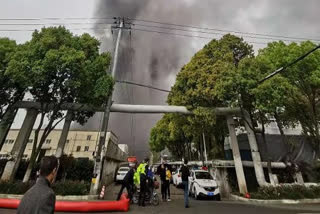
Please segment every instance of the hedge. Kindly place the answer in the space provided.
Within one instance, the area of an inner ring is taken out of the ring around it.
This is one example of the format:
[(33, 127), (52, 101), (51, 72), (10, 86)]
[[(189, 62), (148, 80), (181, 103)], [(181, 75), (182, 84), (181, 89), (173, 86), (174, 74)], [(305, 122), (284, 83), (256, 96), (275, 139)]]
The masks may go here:
[(255, 192), (251, 193), (251, 198), (256, 199), (272, 200), (273, 199), (291, 199), (295, 200), (300, 199), (309, 199), (320, 198), (320, 186), (313, 186), (307, 187), (303, 185), (300, 185), (294, 184), (292, 185), (287, 185), (269, 186), (259, 187), (257, 192)]
[[(63, 182), (56, 182), (56, 183), (51, 186), (56, 194), (57, 195), (86, 195), (89, 193), (90, 187), (90, 182), (72, 181), (67, 180)], [(25, 183), (18, 181), (11, 182), (5, 181), (0, 181), (0, 194), (23, 194), (34, 185), (35, 182), (33, 181)]]

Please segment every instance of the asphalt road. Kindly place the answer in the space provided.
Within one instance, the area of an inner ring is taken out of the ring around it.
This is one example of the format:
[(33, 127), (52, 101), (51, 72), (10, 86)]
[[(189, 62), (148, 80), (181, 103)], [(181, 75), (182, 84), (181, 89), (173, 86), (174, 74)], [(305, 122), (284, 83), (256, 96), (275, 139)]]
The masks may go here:
[[(177, 189), (171, 185), (171, 194), (172, 202), (160, 202), (159, 206), (152, 206), (140, 207), (136, 205), (131, 205), (128, 214), (158, 214), (162, 213), (183, 214), (204, 214), (208, 213), (227, 214), (303, 214), (316, 213), (320, 214), (320, 204), (308, 205), (283, 205), (261, 206), (246, 204), (242, 202), (232, 201), (224, 201), (218, 202), (206, 200), (200, 200), (198, 201), (190, 198), (190, 208), (184, 208), (183, 195), (182, 189)], [(115, 200), (118, 192), (120, 188), (120, 185), (114, 185), (114, 184), (107, 187), (106, 190), (105, 200)], [(13, 214), (17, 212), (14, 210), (0, 209), (0, 214)], [(119, 214), (122, 212), (117, 212)]]
[[(186, 209), (183, 204), (183, 199), (177, 199), (170, 202), (161, 202), (159, 206), (152, 206), (140, 207), (136, 205), (132, 205), (128, 213), (136, 214), (156, 214), (161, 213), (186, 214), (190, 213), (203, 214), (207, 213), (228, 214), (289, 214), (293, 214), (320, 213), (320, 210), (316, 212), (316, 207), (311, 207), (311, 209), (305, 209), (305, 205), (293, 205), (287, 206), (269, 207), (252, 205), (229, 201), (218, 202), (210, 201), (203, 201), (205, 200), (198, 201), (191, 199), (190, 202), (190, 208)], [(15, 210), (0, 209), (0, 214), (12, 214), (16, 213)], [(119, 214), (122, 212), (116, 212)]]

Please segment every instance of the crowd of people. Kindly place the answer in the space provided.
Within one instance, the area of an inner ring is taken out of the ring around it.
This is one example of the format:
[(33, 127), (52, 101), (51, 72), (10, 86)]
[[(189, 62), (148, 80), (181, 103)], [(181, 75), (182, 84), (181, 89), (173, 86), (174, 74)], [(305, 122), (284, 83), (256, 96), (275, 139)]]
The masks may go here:
[[(19, 205), (17, 213), (31, 214), (36, 213), (54, 213), (55, 202), (56, 198), (54, 192), (50, 186), (54, 182), (59, 164), (58, 160), (54, 155), (49, 157), (45, 157), (41, 160), (39, 174), (36, 184), (26, 192)], [(117, 197), (118, 201), (125, 187), (127, 190), (129, 199), (132, 201), (133, 195), (138, 187), (140, 187), (139, 200), (139, 206), (145, 206), (146, 193), (153, 191), (155, 183), (154, 170), (149, 164), (149, 160), (147, 157), (139, 166), (135, 165), (130, 166), (130, 169), (124, 178), (123, 182)], [(171, 201), (170, 196), (170, 182), (172, 175), (172, 171), (168, 165), (161, 164), (156, 173), (160, 176), (161, 184), (161, 192), (163, 201)], [(188, 195), (188, 178), (190, 174), (189, 169), (187, 166), (187, 161), (185, 160), (184, 164), (181, 168), (181, 176), (184, 187), (184, 195), (185, 207), (189, 208)]]
[[(149, 164), (149, 160), (147, 157), (142, 163), (141, 162), (137, 168), (137, 165), (130, 166), (130, 169), (124, 178), (122, 185), (118, 194), (117, 200), (119, 200), (122, 193), (125, 188), (127, 189), (129, 199), (132, 200), (133, 195), (137, 188), (135, 187), (140, 187), (139, 199), (138, 206), (145, 206), (145, 200), (147, 192), (151, 193), (154, 187), (154, 169)], [(161, 193), (163, 202), (167, 201), (171, 201), (170, 192), (170, 183), (172, 176), (172, 170), (170, 166), (162, 163), (155, 172), (160, 177), (161, 183)], [(184, 195), (185, 207), (187, 208), (189, 207), (188, 192), (188, 178), (190, 174), (189, 169), (187, 166), (188, 161), (186, 159), (180, 171), (183, 185), (184, 185)]]

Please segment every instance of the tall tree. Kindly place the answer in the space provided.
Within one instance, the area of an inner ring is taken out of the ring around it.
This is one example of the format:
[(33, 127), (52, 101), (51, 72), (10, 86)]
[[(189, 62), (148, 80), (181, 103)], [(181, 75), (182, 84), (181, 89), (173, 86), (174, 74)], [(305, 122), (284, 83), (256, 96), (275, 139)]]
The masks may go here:
[[(88, 34), (84, 34), (80, 36), (75, 36), (63, 27), (51, 27), (49, 28), (43, 28), (40, 32), (36, 31), (32, 34), (32, 40), (23, 45), (23, 48), (16, 52), (9, 63), (6, 73), (9, 77), (20, 83), (27, 83), (29, 87), (29, 92), (32, 96), (33, 100), (41, 104), (39, 125), (35, 131), (32, 153), (24, 181), (28, 181), (30, 176), (31, 171), (45, 141), (50, 133), (64, 118), (65, 114), (61, 109), (62, 103), (80, 103), (95, 106), (100, 106), (105, 103), (112, 91), (114, 83), (112, 77), (105, 72), (110, 64), (110, 53), (99, 53), (99, 41)], [(93, 112), (81, 112), (75, 114), (74, 119), (83, 124), (89, 117), (93, 115)], [(48, 123), (44, 128), (40, 138), (40, 131), (43, 126), (45, 117), (47, 117)]]
[(224, 138), (227, 132), (225, 121), (220, 117), (215, 117), (214, 108), (228, 106), (231, 100), (226, 99), (221, 95), (224, 89), (219, 85), (224, 84), (224, 78), (229, 73), (235, 73), (242, 59), (249, 56), (253, 56), (253, 51), (251, 46), (244, 42), (241, 38), (228, 34), (223, 37), (219, 40), (213, 40), (195, 55), (188, 64), (184, 66), (178, 74), (174, 85), (168, 97), (168, 103), (171, 105), (183, 105), (194, 112), (194, 115), (186, 117), (189, 122), (188, 129), (184, 129), (184, 134), (190, 138), (190, 142), (194, 143), (196, 149), (202, 144), (202, 133), (205, 133), (206, 139), (210, 139), (209, 145), (213, 147), (207, 149), (211, 155), (216, 157), (223, 153), (223, 148)]
[[(320, 77), (320, 52), (316, 51), (301, 61), (292, 66), (280, 75), (290, 84), (294, 91), (288, 99), (288, 104), (285, 109), (286, 115), (299, 121), (303, 129), (304, 134), (311, 139), (313, 147), (318, 154), (320, 153), (320, 135), (319, 131), (320, 111), (319, 107)], [(275, 69), (285, 65), (312, 49), (317, 45), (309, 41), (298, 44), (294, 43), (287, 45), (282, 42), (278, 42), (270, 43), (267, 48), (260, 51), (259, 55), (265, 59), (271, 67)]]
[(9, 77), (6, 73), (8, 66), (9, 63), (12, 57), (19, 48), (14, 40), (11, 40), (7, 38), (0, 38), (0, 123), (6, 113), (16, 101), (21, 100), (23, 97), (26, 86), (25, 84), (20, 84)]

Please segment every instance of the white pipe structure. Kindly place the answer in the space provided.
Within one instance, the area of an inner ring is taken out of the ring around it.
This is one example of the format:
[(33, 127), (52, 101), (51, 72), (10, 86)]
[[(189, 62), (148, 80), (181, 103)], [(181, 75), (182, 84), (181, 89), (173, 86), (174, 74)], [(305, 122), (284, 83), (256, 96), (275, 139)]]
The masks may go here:
[[(256, 140), (253, 130), (251, 129), (252, 123), (249, 115), (246, 111), (239, 108), (215, 108), (215, 115), (225, 116), (230, 115), (242, 117), (244, 118), (250, 147), (256, 176), (259, 186), (263, 186), (268, 185), (265, 179), (261, 162), (261, 159)], [(150, 105), (138, 105), (116, 104), (112, 104), (111, 108), (111, 112), (128, 113), (148, 113), (146, 114), (155, 113), (173, 113), (190, 114), (194, 114), (183, 106), (172, 106)], [(103, 107), (93, 107), (88, 105), (73, 103), (65, 103), (60, 106), (61, 110), (86, 111), (99, 112), (103, 112), (105, 108)], [(41, 106), (40, 103), (27, 101), (21, 101), (16, 104), (14, 108), (31, 108), (40, 109)], [(47, 109), (54, 105), (48, 104)]]
[[(214, 167), (227, 168), (231, 168), (235, 167), (234, 162), (233, 160), (212, 160), (210, 161), (206, 161), (205, 163), (206, 165), (210, 165)], [(272, 168), (276, 168), (283, 169), (290, 165), (291, 164), (286, 165), (285, 163), (281, 162), (271, 162), (271, 166)], [(243, 166), (248, 167), (254, 167), (254, 162), (252, 161), (242, 161)], [(195, 165), (202, 166), (202, 161), (190, 161), (189, 160), (188, 165)], [(167, 164), (172, 165), (183, 165), (183, 162), (181, 161), (176, 161), (174, 162), (170, 162)], [(267, 162), (261, 162), (261, 166), (265, 168), (267, 168)]]

